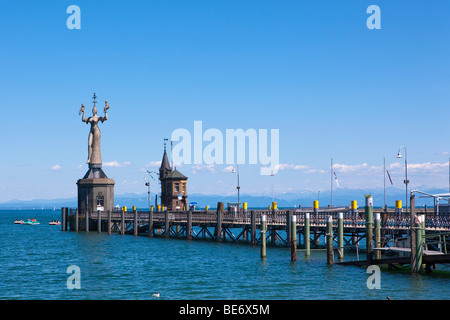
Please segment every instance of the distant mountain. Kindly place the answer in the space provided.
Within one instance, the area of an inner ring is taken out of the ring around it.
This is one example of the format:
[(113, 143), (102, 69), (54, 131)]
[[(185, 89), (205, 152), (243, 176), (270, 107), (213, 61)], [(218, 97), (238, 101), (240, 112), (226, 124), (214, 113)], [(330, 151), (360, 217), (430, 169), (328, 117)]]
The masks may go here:
[[(296, 193), (275, 194), (274, 199), (280, 208), (285, 207), (297, 207), (300, 205), (304, 207), (312, 207), (313, 201), (319, 198), (320, 206), (324, 207), (331, 204), (331, 191), (324, 191), (319, 193), (310, 191), (300, 191)], [(357, 189), (338, 188), (333, 191), (333, 205), (350, 205), (352, 200), (356, 200), (359, 207), (363, 207), (365, 199), (364, 194), (372, 194), (375, 207), (384, 206), (384, 193), (382, 189), (367, 190)], [(72, 198), (56, 199), (49, 200), (47, 199), (24, 200), (11, 200), (0, 204), (0, 209), (49, 209), (65, 207), (77, 207), (77, 197)], [(197, 208), (203, 208), (207, 205), (211, 208), (215, 208), (218, 202), (223, 202), (226, 204), (230, 202), (237, 202), (237, 194), (229, 196), (196, 194), (190, 194), (187, 201), (197, 203)], [(138, 194), (128, 193), (127, 194), (115, 195), (115, 205), (142, 208), (148, 208), (147, 193)], [(241, 202), (247, 202), (249, 208), (265, 208), (273, 202), (271, 196), (260, 196), (241, 194), (240, 199)], [(405, 189), (388, 188), (386, 191), (386, 202), (389, 207), (393, 207), (396, 200), (401, 200), (404, 204), (405, 198)], [(426, 199), (417, 194), (416, 203), (417, 207), (425, 204), (432, 206), (434, 201), (428, 198)], [(449, 190), (439, 189), (423, 189), (422, 191), (433, 194), (446, 193)], [(154, 197), (150, 203), (154, 205)]]

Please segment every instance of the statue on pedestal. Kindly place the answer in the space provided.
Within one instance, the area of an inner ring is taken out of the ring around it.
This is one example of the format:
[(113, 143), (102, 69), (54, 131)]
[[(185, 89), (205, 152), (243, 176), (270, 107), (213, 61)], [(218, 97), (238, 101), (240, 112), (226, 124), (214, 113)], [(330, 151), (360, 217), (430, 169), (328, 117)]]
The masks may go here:
[(101, 153), (100, 143), (101, 137), (101, 133), (98, 124), (101, 120), (102, 123), (108, 119), (107, 111), (110, 107), (107, 100), (105, 103), (104, 112), (105, 116), (103, 117), (97, 115), (96, 100), (96, 96), (94, 92), (93, 101), (94, 105), (92, 111), (93, 115), (86, 119), (85, 116), (85, 108), (82, 103), (79, 113), (80, 116), (82, 113), (82, 121), (86, 123), (91, 125), (88, 142), (88, 157), (87, 164), (89, 164), (89, 167), (101, 167), (102, 162)]

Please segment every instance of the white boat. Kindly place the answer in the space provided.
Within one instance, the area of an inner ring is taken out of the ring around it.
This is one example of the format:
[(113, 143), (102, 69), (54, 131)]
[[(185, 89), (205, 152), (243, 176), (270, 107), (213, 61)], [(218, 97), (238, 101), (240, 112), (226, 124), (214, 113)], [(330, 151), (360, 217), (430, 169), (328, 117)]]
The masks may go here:
[(14, 222), (14, 224), (24, 224), (24, 222), (25, 221), (21, 220), (16, 219)]
[(51, 221), (50, 220), (49, 225), (59, 225), (62, 223), (59, 221), (53, 220), (55, 221)]

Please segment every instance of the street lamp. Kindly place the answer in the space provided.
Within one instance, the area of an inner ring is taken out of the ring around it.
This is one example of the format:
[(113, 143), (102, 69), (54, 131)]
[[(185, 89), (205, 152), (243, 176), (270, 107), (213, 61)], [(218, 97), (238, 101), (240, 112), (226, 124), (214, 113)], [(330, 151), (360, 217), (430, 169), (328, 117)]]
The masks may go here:
[(238, 211), (240, 211), (240, 192), (239, 175), (239, 169), (238, 165), (236, 165), (237, 171), (236, 171), (234, 166), (233, 165), (232, 173), (237, 173), (237, 188), (236, 186), (238, 193)]
[(408, 211), (408, 184), (409, 182), (407, 174), (407, 151), (406, 147), (402, 146), (400, 146), (398, 152), (397, 158), (402, 158), (401, 151), (402, 147), (405, 151), (405, 180), (404, 180), (406, 191), (406, 212)]
[[(145, 185), (146, 186), (148, 187), (148, 200), (149, 212), (151, 209), (151, 195), (150, 184), (150, 180), (149, 178), (147, 182), (147, 177), (144, 177)], [(147, 169), (147, 174), (154, 180), (155, 180), (151, 174), (152, 173), (158, 174), (154, 171), (148, 171)]]

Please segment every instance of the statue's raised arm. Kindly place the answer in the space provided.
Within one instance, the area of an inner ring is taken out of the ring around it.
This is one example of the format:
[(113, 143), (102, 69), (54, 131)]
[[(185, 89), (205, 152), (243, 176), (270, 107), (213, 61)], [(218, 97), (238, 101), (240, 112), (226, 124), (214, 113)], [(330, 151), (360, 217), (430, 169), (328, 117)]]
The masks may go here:
[(105, 102), (104, 112), (105, 116), (101, 119), (102, 121), (103, 122), (107, 120), (108, 120), (108, 116), (107, 111), (110, 107), (107, 100)]
[(85, 107), (82, 103), (81, 106), (81, 107), (79, 111), (79, 115), (83, 114), (82, 115), (82, 121), (87, 123), (87, 119), (85, 117)]

